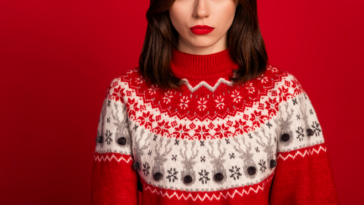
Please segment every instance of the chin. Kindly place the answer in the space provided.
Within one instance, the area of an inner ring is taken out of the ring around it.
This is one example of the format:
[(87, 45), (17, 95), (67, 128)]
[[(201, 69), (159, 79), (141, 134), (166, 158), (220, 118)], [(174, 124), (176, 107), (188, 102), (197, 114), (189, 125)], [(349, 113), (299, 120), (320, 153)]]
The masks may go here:
[(193, 42), (191, 42), (191, 46), (192, 45), (195, 47), (210, 47), (214, 45), (216, 42), (217, 44), (217, 41), (213, 41), (204, 39), (197, 39)]

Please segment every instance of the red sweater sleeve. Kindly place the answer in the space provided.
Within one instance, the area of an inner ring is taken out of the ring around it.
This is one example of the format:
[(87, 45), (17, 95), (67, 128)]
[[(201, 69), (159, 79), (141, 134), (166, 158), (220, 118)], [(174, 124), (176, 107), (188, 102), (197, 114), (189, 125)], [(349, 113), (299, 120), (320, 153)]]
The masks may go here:
[(280, 105), (279, 110), (280, 115), (275, 122), (279, 125), (278, 136), (277, 165), (270, 192), (270, 205), (302, 205), (306, 204), (313, 205), (318, 205), (339, 204), (333, 174), (327, 152), (327, 148), (317, 116), (310, 100), (304, 91)]
[[(136, 205), (138, 200), (137, 177), (137, 173), (133, 168), (132, 146), (131, 139), (129, 132), (127, 113), (125, 104), (120, 96), (123, 90), (116, 79), (114, 79), (109, 88), (105, 100), (104, 100), (98, 126), (98, 134), (96, 140), (96, 146), (94, 156), (91, 185), (92, 205)], [(119, 93), (120, 95), (114, 96), (113, 96), (108, 93)]]

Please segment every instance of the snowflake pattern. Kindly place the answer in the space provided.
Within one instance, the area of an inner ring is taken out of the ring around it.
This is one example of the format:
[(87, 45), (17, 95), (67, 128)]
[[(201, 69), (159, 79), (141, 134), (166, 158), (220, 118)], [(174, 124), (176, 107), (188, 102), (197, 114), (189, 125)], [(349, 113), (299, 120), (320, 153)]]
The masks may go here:
[(321, 125), (317, 122), (315, 121), (314, 120), (313, 125), (310, 126), (313, 128), (313, 129), (315, 136), (320, 136), (320, 132), (321, 132), (323, 131), (319, 128), (320, 126)]
[(250, 131), (251, 127), (248, 125), (247, 125), (246, 121), (242, 121), (241, 119), (237, 120), (236, 120), (234, 125), (233, 126), (235, 129), (234, 135), (236, 136), (236, 135), (245, 133), (246, 132)]
[(159, 122), (157, 122), (158, 126), (153, 129), (153, 132), (157, 134), (159, 134), (163, 136), (167, 136), (167, 138), (170, 134), (169, 133), (169, 128), (172, 126), (170, 126), (168, 121), (163, 120)]
[(268, 110), (268, 115), (271, 116), (275, 116), (278, 110), (278, 103), (276, 99), (269, 98), (269, 100), (265, 102), (266, 106), (265, 109)]
[(209, 133), (209, 129), (204, 126), (202, 126), (198, 125), (198, 126), (195, 130), (195, 135), (193, 136), (199, 140), (202, 139), (206, 139), (210, 137), (211, 135)]
[(189, 101), (188, 97), (184, 96), (183, 95), (183, 99), (182, 97), (179, 105), (182, 110), (184, 110), (189, 107), (188, 106)]
[(111, 136), (112, 136), (113, 133), (110, 132), (110, 130), (106, 130), (105, 136), (107, 137), (105, 141), (108, 143), (106, 144), (110, 144), (112, 140)]
[(136, 114), (136, 112), (139, 111), (138, 104), (137, 100), (130, 98), (128, 99), (127, 108), (128, 114), (131, 120), (132, 118), (134, 121)]
[(207, 99), (206, 101), (205, 97), (204, 97), (200, 98), (201, 99), (197, 102), (198, 104), (198, 108), (200, 111), (204, 111), (207, 107), (206, 105), (207, 103)]
[(246, 89), (247, 89), (249, 94), (253, 94), (255, 92), (255, 88), (252, 82), (251, 82), (247, 83), (247, 85)]
[(150, 167), (148, 163), (146, 161), (143, 165), (143, 172), (145, 176), (148, 176), (149, 175), (149, 171)]
[[(267, 96), (267, 91), (271, 91), (272, 96), (277, 96), (278, 91), (278, 87), (272, 90), (267, 90), (272, 88), (276, 83), (283, 82), (282, 86), (288, 89), (291, 94), (295, 88), (298, 92), (294, 94), (296, 95), (302, 92), (298, 83), (294, 79), (288, 78), (284, 79), (290, 83), (287, 83), (283, 81), (284, 77), (289, 77), (289, 75), (283, 71), (272, 66), (267, 71), (258, 78), (259, 80), (253, 80), (248, 82), (242, 86), (237, 86), (234, 88), (225, 90), (230, 94), (227, 95), (223, 92), (215, 92), (217, 95), (212, 94), (212, 98), (206, 95), (207, 105), (210, 102), (214, 102), (220, 94), (216, 93), (221, 93), (220, 97), (224, 98), (224, 106), (219, 110), (222, 112), (210, 113), (215, 117), (220, 114), (224, 115), (228, 112), (235, 112), (243, 109), (240, 103), (249, 93), (249, 101), (253, 101), (255, 102), (260, 100), (262, 96)], [(180, 101), (181, 95), (183, 93), (179, 93), (178, 99), (176, 94), (178, 91), (170, 92), (166, 94), (169, 91), (163, 92), (158, 92), (160, 89), (148, 85), (145, 80), (140, 74), (137, 69), (128, 75), (121, 76), (114, 84), (118, 84), (114, 87), (110, 86), (111, 91), (108, 95), (112, 94), (113, 90), (122, 84), (128, 84), (129, 89), (122, 93), (126, 93), (126, 96), (133, 96), (132, 98), (138, 97), (142, 100), (138, 102), (143, 104), (143, 103), (152, 99), (151, 104), (153, 108), (159, 107), (163, 110), (168, 112), (173, 111), (172, 115), (176, 116), (179, 112), (175, 109), (178, 109), (191, 111), (187, 115), (191, 117), (206, 113), (199, 113), (195, 115), (196, 110), (197, 111), (201, 112), (201, 110), (206, 111), (207, 107), (201, 106), (198, 110), (198, 103), (199, 97), (197, 94), (185, 95), (188, 99), (187, 109)], [(177, 98), (174, 102), (170, 99)], [(197, 106), (191, 107), (192, 104)], [(164, 99), (162, 98), (168, 96)]]
[(143, 115), (138, 117), (137, 121), (139, 124), (139, 125), (143, 126), (147, 129), (152, 129), (153, 121), (154, 123), (155, 119), (153, 119), (153, 114), (149, 112), (144, 112)]
[(302, 141), (304, 136), (303, 132), (304, 132), (303, 128), (302, 127), (298, 127), (298, 129), (296, 131), (297, 135), (298, 133), (297, 139), (299, 139), (299, 141)]
[(135, 79), (135, 82), (138, 84), (143, 84), (145, 80), (144, 81), (143, 77), (139, 77)]
[(169, 175), (165, 178), (168, 178), (169, 180), (170, 183), (171, 181), (174, 182), (176, 180), (178, 180), (177, 175), (178, 171), (175, 170), (175, 168), (170, 168), (172, 169), (168, 170), (167, 171)]
[(225, 105), (224, 100), (225, 99), (221, 96), (218, 96), (216, 100), (215, 99), (216, 105), (216, 106), (219, 110), (223, 109)]
[(180, 138), (185, 139), (185, 138), (189, 139), (190, 137), (191, 136), (187, 133), (191, 130), (190, 129), (189, 130), (185, 124), (183, 127), (181, 123), (180, 126), (176, 128), (175, 127), (175, 132), (171, 135), (176, 138)]
[(270, 67), (270, 69), (273, 73), (277, 73), (278, 71), (279, 70), (275, 67)]
[(264, 123), (264, 121), (267, 116), (263, 115), (262, 116), (262, 111), (257, 111), (255, 109), (253, 113), (251, 113), (251, 117), (250, 120), (254, 123), (252, 123), (255, 128), (257, 128), (261, 125), (260, 124)]
[(240, 95), (240, 92), (238, 90), (234, 90), (232, 93), (232, 95), (231, 95), (233, 99), (233, 102), (238, 103), (239, 103), (242, 98)]
[[(122, 98), (125, 92), (127, 96), (133, 96), (126, 99), (127, 115), (134, 115), (136, 120), (134, 125), (135, 135), (139, 126), (151, 130), (154, 136), (153, 140), (161, 139), (165, 136), (172, 139), (171, 145), (179, 145), (179, 139), (172, 138), (191, 139), (195, 139), (200, 141), (200, 146), (205, 146), (205, 140), (210, 139), (225, 138), (221, 142), (234, 145), (234, 140), (228, 141), (233, 137), (247, 133), (250, 139), (254, 138), (249, 132), (263, 126), (268, 130), (273, 132), (277, 123), (275, 124), (271, 117), (276, 116), (278, 111), (278, 105), (283, 101), (295, 96), (292, 92), (293, 81), (287, 81), (280, 87), (277, 86), (271, 96), (267, 95), (263, 97), (264, 101), (256, 101), (255, 96), (260, 97), (260, 92), (265, 91), (255, 85), (258, 81), (253, 81), (243, 86), (230, 88), (221, 92), (219, 91), (209, 95), (202, 94), (203, 98), (199, 92), (190, 94), (173, 92), (167, 90), (165, 93), (159, 92), (157, 87), (151, 87), (145, 90), (141, 84), (138, 89), (133, 91), (127, 90), (123, 91), (120, 86), (113, 89), (118, 89), (114, 97)], [(198, 123), (189, 119), (191, 113), (215, 117), (221, 115), (220, 120), (204, 123)], [(241, 180), (243, 168), (230, 165), (229, 174), (229, 180)], [(179, 169), (174, 168), (170, 168), (167, 172), (169, 182), (174, 182), (179, 179), (177, 177)], [(199, 176), (199, 180), (203, 184), (208, 183), (209, 179), (209, 172), (204, 169), (200, 169)], [(314, 135), (319, 136), (322, 131), (318, 122), (313, 122), (310, 127), (314, 130)], [(259, 164), (259, 170), (264, 173), (270, 162), (260, 159)], [(305, 131), (301, 126), (295, 131), (300, 142), (303, 140)], [(170, 122), (166, 120), (165, 115), (167, 111), (171, 114), (180, 112), (181, 116), (174, 117)], [(157, 109), (152, 104), (156, 102), (160, 104), (160, 115), (153, 115), (153, 109)], [(150, 167), (147, 162), (143, 164), (143, 172), (145, 176), (149, 175)], [(246, 103), (251, 103), (252, 107), (248, 107), (249, 112), (241, 111), (240, 105)], [(225, 118), (226, 110), (233, 114), (235, 109), (242, 115), (233, 117), (229, 116)], [(106, 130), (105, 137), (108, 144), (113, 140), (110, 130)], [(144, 92), (144, 96), (151, 97), (152, 101), (143, 101), (142, 97), (138, 96), (137, 92)], [(225, 159), (233, 159), (239, 157), (230, 151)], [(262, 151), (262, 156), (266, 149), (254, 146), (252, 150), (258, 152)], [(177, 161), (177, 155), (172, 154), (167, 157), (170, 161)], [(261, 76), (260, 81), (265, 82), (270, 81), (271, 77)], [(209, 162), (209, 157), (200, 156), (200, 162)], [(245, 101), (245, 95), (252, 97), (251, 101)], [(206, 110), (208, 106), (216, 107), (216, 109)], [(293, 98), (293, 105), (297, 104), (296, 98)], [(213, 112), (218, 113), (214, 116), (211, 116)], [(168, 103), (169, 109), (164, 107)], [(147, 154), (151, 156), (151, 149)], [(309, 113), (313, 114), (312, 108)], [(297, 109), (297, 105), (292, 107)], [(273, 141), (278, 141), (275, 137)], [(298, 120), (301, 116), (297, 115)], [(181, 118), (186, 116), (185, 120)], [(288, 106), (292, 106), (291, 102)], [(198, 163), (198, 156), (196, 160)]]
[[(272, 124), (267, 121), (277, 114), (278, 110), (278, 105), (283, 100), (289, 99), (302, 92), (298, 83), (295, 79), (280, 81), (286, 74), (277, 68), (277, 74), (272, 71), (276, 68), (272, 67), (266, 70), (269, 72), (262, 74), (257, 81), (250, 81), (245, 84), (236, 87), (222, 92), (215, 92), (221, 94), (215, 94), (202, 96), (199, 94), (184, 94), (181, 92), (177, 95), (177, 91), (168, 90), (164, 92), (157, 92), (161, 89), (156, 86), (146, 86), (146, 81), (140, 76), (138, 72), (133, 72), (127, 77), (122, 77), (119, 79), (123, 81), (127, 80), (130, 88), (135, 90), (124, 90), (121, 86), (120, 82), (115, 82), (109, 95), (109, 100), (113, 97), (122, 97), (129, 96), (126, 100), (126, 104), (130, 119), (134, 120), (138, 125), (150, 130), (154, 133), (163, 136), (194, 140), (207, 139), (215, 139), (229, 136), (234, 137), (251, 131), (260, 127), (264, 123), (271, 130)], [(213, 116), (214, 118), (220, 115), (224, 117), (228, 113), (233, 113), (237, 111), (243, 112), (242, 101), (247, 93), (254, 106), (259, 102), (257, 109), (250, 113), (244, 112), (240, 119), (233, 119), (230, 124), (225, 122), (208, 125), (197, 125), (193, 127), (189, 124), (175, 121), (167, 122), (161, 115), (155, 116), (150, 108), (150, 104), (153, 108), (159, 107), (162, 113), (168, 112), (172, 116), (178, 114), (180, 110), (183, 115), (188, 119), (203, 115)], [(268, 91), (272, 95), (268, 97), (266, 88), (270, 88), (272, 82), (284, 82), (280, 86)], [(209, 104), (216, 107), (215, 111), (206, 110)], [(266, 95), (265, 101), (260, 101), (260, 97)], [(293, 94), (293, 88), (298, 89), (297, 93)], [(229, 130), (221, 129), (228, 126)], [(216, 126), (220, 131), (216, 131)], [(268, 79), (269, 83), (265, 83)], [(149, 100), (145, 101), (147, 97)]]
[(155, 85), (151, 85), (151, 86), (148, 90), (150, 95), (155, 95), (158, 88), (159, 87)]
[(240, 175), (241, 176), (243, 175), (239, 172), (240, 168), (236, 166), (232, 166), (232, 168), (228, 170), (231, 172), (231, 173), (230, 177), (234, 179), (234, 180), (239, 179)]
[(283, 87), (278, 88), (279, 94), (279, 102), (286, 101), (294, 96), (289, 92), (289, 87), (281, 86)]
[(202, 169), (200, 173), (199, 171), (198, 173), (200, 176), (199, 181), (203, 182), (202, 183), (202, 184), (206, 184), (210, 179), (208, 176), (209, 172), (208, 172), (204, 169)]
[(232, 132), (228, 129), (230, 128), (229, 126), (225, 126), (223, 123), (220, 127), (220, 125), (216, 126), (218, 127), (214, 129), (216, 132), (215, 136), (219, 137), (220, 138), (227, 137), (227, 138), (232, 136)]
[(167, 91), (165, 94), (164, 98), (163, 96), (163, 101), (165, 104), (169, 104), (170, 103), (173, 96), (172, 92), (171, 91)]
[(269, 81), (268, 76), (267, 78), (266, 76), (262, 78), (261, 81), (263, 83), (267, 83)]
[(266, 168), (266, 161), (262, 160), (261, 159), (259, 163), (258, 163), (260, 166), (260, 170), (262, 173), (265, 172)]

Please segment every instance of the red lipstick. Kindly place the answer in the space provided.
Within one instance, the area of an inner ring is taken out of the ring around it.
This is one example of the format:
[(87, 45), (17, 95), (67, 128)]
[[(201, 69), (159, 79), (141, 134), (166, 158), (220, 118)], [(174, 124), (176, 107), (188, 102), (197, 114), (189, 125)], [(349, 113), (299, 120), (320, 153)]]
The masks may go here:
[(205, 25), (197, 25), (190, 28), (190, 29), (194, 34), (201, 35), (207, 34), (213, 31), (214, 29), (215, 28)]

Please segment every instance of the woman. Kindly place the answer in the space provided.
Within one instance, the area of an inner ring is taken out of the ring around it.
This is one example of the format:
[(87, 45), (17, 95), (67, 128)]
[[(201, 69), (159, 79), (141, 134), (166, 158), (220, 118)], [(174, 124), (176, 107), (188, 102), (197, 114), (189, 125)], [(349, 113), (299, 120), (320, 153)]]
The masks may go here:
[(109, 86), (100, 116), (92, 179), (92, 204), (138, 204), (138, 188), (142, 193), (142, 204), (338, 204), (337, 194), (321, 128), (311, 102), (296, 78), (287, 72), (267, 64), (267, 55), (257, 19), (257, 6), (255, 0), (151, 0), (150, 7), (147, 13), (148, 28), (138, 68), (129, 71), (114, 79)]

